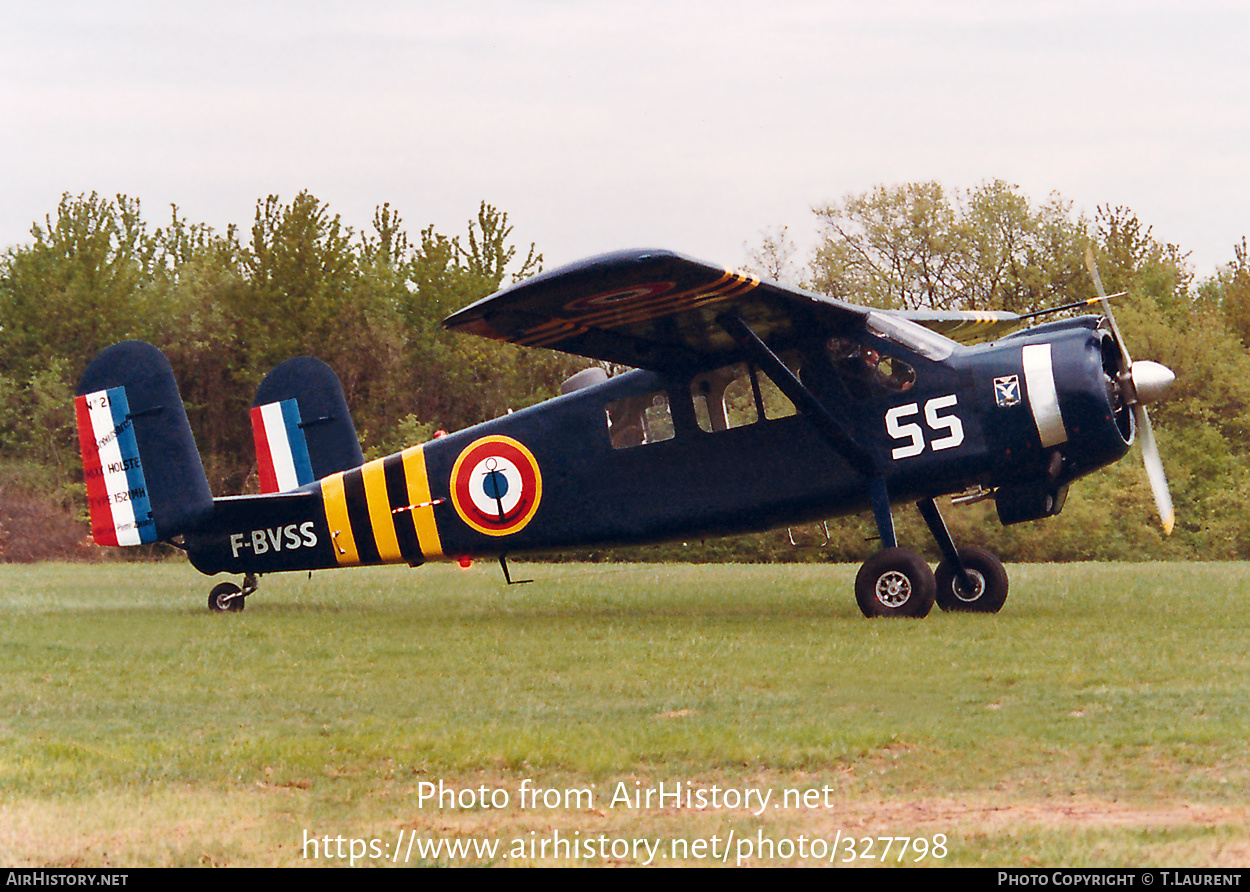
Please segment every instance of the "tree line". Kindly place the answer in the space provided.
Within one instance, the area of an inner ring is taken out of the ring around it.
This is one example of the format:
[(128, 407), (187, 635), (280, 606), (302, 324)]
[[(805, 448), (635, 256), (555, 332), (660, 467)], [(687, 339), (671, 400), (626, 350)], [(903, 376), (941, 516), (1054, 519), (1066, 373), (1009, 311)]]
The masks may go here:
[[(315, 355), (333, 366), (343, 384), (367, 457), (380, 456), (429, 437), (436, 428), (458, 429), (549, 397), (585, 360), (446, 333), (439, 324), (447, 314), (541, 269), (543, 260), (535, 245), (517, 247), (507, 214), (484, 202), (461, 234), (447, 235), (427, 226), (412, 235), (397, 211), (384, 203), (364, 230), (354, 231), (314, 195), (303, 192), (287, 203), (274, 195), (258, 201), (250, 229), (231, 225), (224, 233), (185, 219), (175, 206), (160, 226), (149, 225), (136, 198), (66, 195), (22, 243), (0, 256), (0, 490), (39, 491), (81, 511), (81, 478), (71, 404), (77, 378), (94, 353), (119, 339), (142, 338), (163, 349), (174, 368), (214, 493), (244, 492), (256, 486), (248, 412), (256, 385), (273, 366), (293, 355)], [(814, 209), (817, 246), (800, 258), (787, 229), (768, 231), (748, 251), (748, 265), (765, 276), (849, 301), (879, 307), (1034, 311), (1086, 298), (1094, 293), (1082, 258), (1093, 245), (1108, 291), (1126, 291), (1114, 310), (1134, 356), (1162, 361), (1178, 374), (1168, 400), (1151, 409), (1177, 509), (1178, 529), (1170, 539), (1160, 537), (1140, 459), (1134, 456), (1073, 486), (1060, 518), (1002, 528), (985, 504), (947, 512), (957, 540), (985, 544), (1010, 560), (1250, 557), (1250, 441), (1250, 255), (1244, 238), (1213, 277), (1196, 281), (1181, 247), (1161, 242), (1127, 207), (1102, 207), (1088, 219), (1057, 195), (1035, 203), (1009, 183), (994, 180), (963, 191), (928, 182), (878, 187)], [(830, 531), (796, 530), (797, 550), (786, 531), (705, 543), (678, 543), (657, 549), (596, 552), (596, 556), (756, 560), (863, 559), (872, 522), (851, 517), (830, 523)], [(912, 512), (899, 511), (901, 539), (926, 546), (930, 537)]]
[(291, 355), (316, 355), (337, 371), (368, 455), (388, 454), (440, 428), (455, 430), (531, 402), (580, 365), (569, 357), (447, 334), (439, 325), (445, 315), (541, 268), (542, 257), (533, 247), (517, 249), (507, 215), (484, 202), (463, 233), (449, 236), (427, 227), (412, 237), (390, 205), (379, 206), (369, 227), (356, 233), (318, 199), (305, 191), (286, 204), (274, 195), (258, 202), (250, 231), (231, 226), (223, 234), (187, 220), (174, 207), (166, 224), (149, 228), (136, 199), (64, 195), (56, 211), (31, 229), (32, 243), (7, 249), (0, 264), (0, 453), (7, 463), (32, 463), (72, 477), (77, 458), (69, 406), (78, 376), (96, 352), (119, 339), (140, 338), (162, 348), (174, 369), (214, 492), (238, 493), (253, 485), (254, 469), (248, 413), (256, 386), (268, 371)]

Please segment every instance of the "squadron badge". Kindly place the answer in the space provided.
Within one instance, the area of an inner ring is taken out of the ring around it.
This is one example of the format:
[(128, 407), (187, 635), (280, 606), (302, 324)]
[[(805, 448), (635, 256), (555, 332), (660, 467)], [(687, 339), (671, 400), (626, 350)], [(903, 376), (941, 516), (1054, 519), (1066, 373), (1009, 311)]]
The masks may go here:
[(1020, 401), (1020, 390), (1018, 376), (1013, 375), (1004, 377), (995, 377), (994, 382), (996, 400), (998, 407), (1009, 407), (1017, 405)]

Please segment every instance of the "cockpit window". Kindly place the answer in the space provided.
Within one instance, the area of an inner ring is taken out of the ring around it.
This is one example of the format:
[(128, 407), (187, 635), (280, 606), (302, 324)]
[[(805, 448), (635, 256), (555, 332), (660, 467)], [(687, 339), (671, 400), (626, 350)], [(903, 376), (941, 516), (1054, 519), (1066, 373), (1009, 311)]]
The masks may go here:
[(836, 370), (848, 378), (875, 384), (895, 392), (908, 391), (915, 383), (916, 373), (910, 365), (896, 358), (883, 354), (850, 337), (834, 337), (828, 343), (828, 353)]

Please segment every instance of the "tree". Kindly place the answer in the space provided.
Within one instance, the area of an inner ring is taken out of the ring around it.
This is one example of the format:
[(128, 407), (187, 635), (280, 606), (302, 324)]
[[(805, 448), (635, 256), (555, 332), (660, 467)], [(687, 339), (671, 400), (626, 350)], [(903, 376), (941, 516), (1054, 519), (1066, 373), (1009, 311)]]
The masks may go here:
[(1201, 292), (1208, 307), (1222, 316), (1229, 329), (1240, 339), (1243, 346), (1250, 347), (1250, 249), (1247, 245), (1247, 241), (1244, 236), (1238, 245), (1234, 246), (1234, 261), (1219, 268), (1213, 278), (1204, 284)]
[(1088, 283), (1080, 262), (1086, 238), (1086, 222), (1072, 217), (1070, 205), (1055, 195), (1036, 209), (1014, 186), (997, 179), (970, 190), (950, 194), (939, 183), (915, 183), (894, 187), (881, 186), (816, 209), (822, 236), (813, 259), (808, 287), (849, 301), (878, 307), (1026, 311), (1066, 301), (1078, 286)]
[(1096, 212), (1094, 241), (1101, 276), (1109, 291), (1126, 291), (1133, 295), (1150, 299), (1161, 309), (1188, 312), (1192, 275), (1187, 262), (1188, 255), (1176, 245), (1158, 242), (1152, 235), (1152, 227), (1144, 225), (1131, 210), (1125, 207), (1100, 206)]
[(812, 265), (812, 288), (842, 299), (885, 308), (949, 308), (956, 297), (951, 266), (960, 257), (962, 236), (952, 207), (939, 183), (932, 182), (894, 187), (879, 186), (864, 195), (848, 196), (840, 203), (815, 209), (824, 235)]
[(174, 206), (166, 224), (150, 232), (135, 199), (64, 195), (55, 214), (32, 228), (33, 243), (4, 252), (0, 267), (0, 458), (18, 457), (75, 474), (72, 414), (65, 406), (84, 367), (100, 348), (124, 338), (142, 338), (160, 347), (171, 360), (213, 490), (236, 493), (247, 487), (254, 460), (247, 414), (256, 386), (275, 365), (293, 355), (315, 355), (329, 363), (339, 376), (366, 449), (377, 450), (437, 425), (456, 429), (553, 394), (568, 360), (545, 351), (532, 356), (510, 345), (452, 336), (441, 328), (441, 319), (455, 310), (539, 269), (542, 257), (531, 244), (525, 253), (511, 243), (513, 229), (505, 214), (484, 201), (464, 234), (448, 237), (428, 226), (413, 243), (399, 214), (386, 203), (377, 209), (371, 226), (358, 235), (314, 195), (304, 191), (288, 203), (273, 195), (257, 202), (250, 231), (231, 226), (222, 234), (186, 220)]
[(142, 220), (139, 201), (120, 195), (112, 202), (93, 193), (89, 196), (62, 196), (55, 216), (45, 217), (45, 224), (32, 226), (32, 245), (6, 250), (0, 269), (0, 371), (23, 380), (48, 366), (49, 356), (64, 357), (68, 369), (81, 369), (102, 347), (124, 338), (145, 336), (151, 329), (146, 287), (153, 269), (157, 246)]
[(762, 234), (760, 243), (757, 247), (746, 246), (748, 258), (747, 268), (763, 278), (783, 284), (798, 282), (799, 274), (794, 262), (797, 247), (790, 236), (788, 227), (783, 226), (778, 229), (766, 229)]

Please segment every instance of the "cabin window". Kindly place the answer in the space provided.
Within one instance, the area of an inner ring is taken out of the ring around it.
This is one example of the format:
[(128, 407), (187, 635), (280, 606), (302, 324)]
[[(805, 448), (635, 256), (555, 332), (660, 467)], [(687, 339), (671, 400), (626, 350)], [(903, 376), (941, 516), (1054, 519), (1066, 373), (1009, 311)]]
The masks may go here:
[[(793, 403), (780, 389), (769, 376), (761, 371), (757, 370), (757, 376), (764, 408), (765, 419), (772, 420), (793, 416), (798, 412)], [(797, 378), (800, 374), (798, 357), (784, 356), (783, 360), (788, 368)]]
[(794, 405), (769, 377), (751, 365), (740, 363), (700, 375), (692, 381), (691, 388), (696, 419), (700, 428), (709, 433), (731, 429), (755, 423), (762, 419), (775, 419), (796, 414)]
[(623, 449), (672, 439), (674, 435), (674, 426), (667, 395), (664, 391), (656, 391), (644, 395), (629, 397), (611, 402), (606, 407), (607, 423), (612, 446), (616, 449)]

